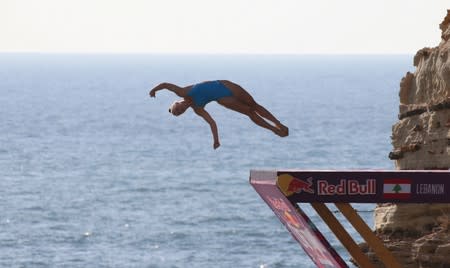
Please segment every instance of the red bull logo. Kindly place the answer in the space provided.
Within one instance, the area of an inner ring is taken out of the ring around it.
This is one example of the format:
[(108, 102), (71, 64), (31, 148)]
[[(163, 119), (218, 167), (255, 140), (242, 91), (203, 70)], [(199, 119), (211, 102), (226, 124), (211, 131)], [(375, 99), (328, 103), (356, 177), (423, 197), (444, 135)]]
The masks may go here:
[(299, 193), (303, 191), (310, 193), (314, 193), (314, 190), (310, 187), (312, 187), (312, 178), (308, 178), (306, 182), (302, 180), (294, 178), (288, 186), (288, 191), (293, 191), (291, 192)]
[(288, 174), (281, 174), (283, 175), (279, 175), (277, 181), (277, 185), (281, 191), (282, 191), (285, 196), (289, 196), (295, 193), (300, 193), (305, 192), (307, 193), (314, 194), (313, 183), (313, 181), (311, 177), (304, 180), (296, 178)]

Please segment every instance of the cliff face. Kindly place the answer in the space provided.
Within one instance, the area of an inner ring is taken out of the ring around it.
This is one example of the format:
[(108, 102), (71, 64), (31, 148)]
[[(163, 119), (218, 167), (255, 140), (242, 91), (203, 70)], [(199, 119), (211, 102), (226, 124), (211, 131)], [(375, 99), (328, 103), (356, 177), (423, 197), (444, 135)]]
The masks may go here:
[[(400, 82), (400, 106), (399, 121), (393, 126), (392, 137), (393, 151), (388, 155), (395, 163), (396, 169), (448, 169), (450, 164), (450, 11), (449, 9), (445, 18), (440, 25), (442, 42), (435, 48), (424, 48), (418, 51), (413, 62), (416, 69), (414, 73), (407, 72)], [(450, 205), (442, 204), (405, 204), (401, 205), (389, 204), (381, 204), (375, 208), (375, 229), (404, 267), (450, 267), (450, 231), (448, 227), (450, 216)]]
[(450, 10), (440, 27), (442, 31), (442, 40), (438, 47), (432, 48), (424, 48), (418, 51), (414, 58), (414, 64), (417, 68), (414, 73), (407, 73), (400, 83), (400, 108), (399, 121), (393, 126), (392, 143), (395, 149), (389, 156), (395, 160), (397, 169), (448, 169), (450, 165), (450, 121), (450, 25)]

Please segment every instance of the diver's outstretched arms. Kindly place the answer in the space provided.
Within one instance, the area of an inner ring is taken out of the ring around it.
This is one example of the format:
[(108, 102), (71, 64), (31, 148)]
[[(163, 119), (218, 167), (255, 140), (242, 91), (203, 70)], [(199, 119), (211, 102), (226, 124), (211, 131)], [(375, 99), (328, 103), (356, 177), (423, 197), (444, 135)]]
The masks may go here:
[(180, 97), (185, 97), (188, 95), (187, 94), (192, 86), (184, 87), (180, 87), (174, 84), (168, 83), (160, 83), (160, 84), (152, 89), (149, 93), (150, 97), (154, 97), (156, 96), (156, 92), (163, 89), (166, 89), (173, 92)]

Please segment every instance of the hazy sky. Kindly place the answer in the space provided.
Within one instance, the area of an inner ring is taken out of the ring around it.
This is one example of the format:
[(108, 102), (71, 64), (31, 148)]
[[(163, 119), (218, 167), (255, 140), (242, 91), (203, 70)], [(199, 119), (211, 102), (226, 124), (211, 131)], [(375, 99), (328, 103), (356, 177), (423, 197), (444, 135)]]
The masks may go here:
[(0, 0), (0, 52), (21, 51), (54, 52), (109, 52), (192, 53), (408, 53), (413, 53), (426, 46), (436, 46), (440, 41), (440, 25), (450, 5), (450, 0), (260, 0), (58, 0)]

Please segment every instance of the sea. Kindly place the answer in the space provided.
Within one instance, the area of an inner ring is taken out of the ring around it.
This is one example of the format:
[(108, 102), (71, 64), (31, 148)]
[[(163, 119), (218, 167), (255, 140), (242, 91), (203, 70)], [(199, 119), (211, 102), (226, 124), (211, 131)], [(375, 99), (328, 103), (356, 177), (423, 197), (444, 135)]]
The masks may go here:
[[(263, 268), (316, 267), (249, 183), (250, 170), (309, 169), (394, 169), (394, 163), (387, 157), (392, 148), (390, 137), (393, 124), (397, 121), (399, 98), (399, 82), (406, 72), (413, 70), (412, 55), (312, 55), (180, 54), (71, 54), (3, 53), (0, 57), (0, 267), (129, 267), (168, 268), (244, 267)], [(227, 79), (241, 85), (261, 104), (290, 129), (289, 136), (282, 138), (256, 125), (244, 115), (228, 110), (212, 101), (205, 108), (217, 122), (221, 146), (215, 151), (209, 126), (191, 110), (176, 118), (168, 112), (169, 105), (180, 97), (168, 91), (158, 91), (156, 98), (149, 98), (149, 90), (163, 81), (184, 86), (215, 79)], [(308, 204), (300, 205), (351, 268), (350, 255)], [(354, 204), (369, 226), (373, 227), (373, 204)], [(341, 220), (358, 243), (362, 241), (349, 224)], [(343, 217), (331, 206), (339, 220)]]

